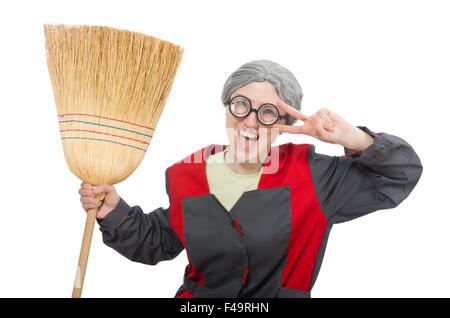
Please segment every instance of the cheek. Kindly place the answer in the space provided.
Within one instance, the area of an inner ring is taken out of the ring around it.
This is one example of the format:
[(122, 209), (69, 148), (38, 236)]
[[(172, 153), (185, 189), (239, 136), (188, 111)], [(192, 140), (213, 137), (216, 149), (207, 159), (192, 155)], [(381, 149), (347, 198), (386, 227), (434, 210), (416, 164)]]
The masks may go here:
[(270, 145), (269, 146), (275, 141), (278, 135), (277, 131), (276, 129), (268, 128), (266, 130), (265, 128), (266, 139)]
[(278, 130), (274, 129), (268, 134), (270, 134), (271, 142), (272, 144), (275, 141), (278, 136), (279, 135)]
[(260, 140), (259, 138), (260, 151), (265, 151), (268, 153), (270, 150), (272, 145), (276, 139), (277, 135), (277, 131), (270, 128), (265, 128), (265, 127), (260, 129)]
[(234, 131), (237, 125), (236, 126), (236, 121), (234, 116), (230, 115), (229, 112), (227, 112), (226, 117), (226, 121), (225, 123), (227, 135), (231, 143), (234, 136)]
[(229, 127), (235, 123), (237, 118), (230, 113), (231, 112), (227, 110), (229, 109), (226, 109), (226, 113), (225, 114), (227, 127)]
[(228, 112), (226, 116), (226, 120), (225, 125), (227, 129), (235, 129), (239, 127), (240, 123), (240, 119), (237, 118), (232, 115)]
[(225, 118), (226, 116), (226, 122), (225, 120), (226, 126), (228, 129), (231, 125), (232, 123), (229, 113), (228, 115), (228, 111), (226, 115)]

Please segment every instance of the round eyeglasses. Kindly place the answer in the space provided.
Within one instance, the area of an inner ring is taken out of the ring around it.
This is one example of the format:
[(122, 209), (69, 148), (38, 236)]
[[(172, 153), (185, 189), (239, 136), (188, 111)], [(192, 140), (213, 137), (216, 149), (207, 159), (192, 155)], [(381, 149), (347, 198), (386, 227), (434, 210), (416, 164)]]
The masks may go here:
[(268, 103), (262, 105), (257, 109), (252, 108), (251, 103), (246, 97), (242, 96), (234, 96), (228, 104), (230, 112), (236, 117), (240, 118), (244, 118), (248, 116), (251, 112), (255, 112), (257, 114), (257, 118), (260, 123), (264, 125), (271, 125), (275, 124), (279, 120), (284, 119), (288, 119), (288, 115), (280, 115), (278, 108), (275, 105)]

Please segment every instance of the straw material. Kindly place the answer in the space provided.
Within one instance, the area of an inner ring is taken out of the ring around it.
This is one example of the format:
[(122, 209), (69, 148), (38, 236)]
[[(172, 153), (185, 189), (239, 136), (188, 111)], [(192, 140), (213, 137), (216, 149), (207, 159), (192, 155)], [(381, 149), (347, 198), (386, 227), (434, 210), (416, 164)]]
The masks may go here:
[(183, 54), (183, 49), (171, 43), (140, 33), (100, 26), (44, 25), (47, 54), (47, 62), (56, 104), (65, 159), (71, 171), (81, 180), (91, 184), (115, 184), (121, 182), (133, 173), (143, 158), (153, 136)]

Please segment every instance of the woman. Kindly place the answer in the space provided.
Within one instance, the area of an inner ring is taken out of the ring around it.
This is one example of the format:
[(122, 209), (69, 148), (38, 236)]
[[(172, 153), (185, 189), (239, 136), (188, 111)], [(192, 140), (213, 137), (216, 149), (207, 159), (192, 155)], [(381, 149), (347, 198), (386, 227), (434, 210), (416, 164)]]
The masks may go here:
[[(227, 108), (226, 125), (230, 145), (209, 145), (166, 169), (166, 190), (170, 200), (170, 208), (159, 208), (145, 215), (139, 206), (130, 207), (111, 185), (100, 185), (94, 189), (88, 184), (83, 183), (80, 190), (82, 206), (86, 210), (102, 204), (97, 215), (104, 242), (131, 260), (153, 265), (160, 261), (174, 259), (185, 247), (188, 259), (183, 282), (175, 297), (309, 297), (321, 265), (329, 233), (333, 224), (353, 219), (377, 210), (393, 208), (405, 199), (417, 184), (422, 172), (420, 160), (410, 145), (401, 138), (384, 133), (375, 133), (365, 127), (351, 125), (334, 112), (324, 109), (309, 117), (300, 111), (302, 91), (295, 77), (284, 67), (271, 61), (259, 60), (244, 64), (229, 77), (223, 88), (222, 101)], [(272, 147), (278, 133), (307, 134), (322, 141), (344, 146), (345, 155), (338, 157), (315, 153), (314, 145), (290, 143)], [(99, 202), (94, 196), (99, 193), (107, 193), (103, 203)], [(297, 120), (304, 122), (300, 127), (291, 125)]]

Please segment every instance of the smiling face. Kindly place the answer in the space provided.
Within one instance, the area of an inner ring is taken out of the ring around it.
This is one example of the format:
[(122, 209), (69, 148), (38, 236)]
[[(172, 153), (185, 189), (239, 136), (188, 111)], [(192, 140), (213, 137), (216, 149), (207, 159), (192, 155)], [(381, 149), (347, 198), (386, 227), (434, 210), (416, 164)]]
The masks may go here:
[[(226, 123), (227, 133), (230, 144), (230, 150), (233, 156), (234, 162), (247, 163), (256, 163), (260, 164), (267, 156), (273, 143), (278, 135), (277, 130), (270, 128), (273, 126), (267, 126), (260, 123), (255, 112), (251, 112), (246, 118), (236, 118), (227, 108), (226, 119)], [(252, 108), (258, 109), (264, 104), (270, 103), (276, 105), (280, 98), (274, 86), (265, 80), (264, 82), (253, 82), (238, 89), (230, 96), (230, 100), (237, 95), (244, 96), (251, 102)], [(285, 125), (287, 120), (283, 119), (275, 123)], [(280, 115), (285, 115), (286, 113), (279, 109)]]

